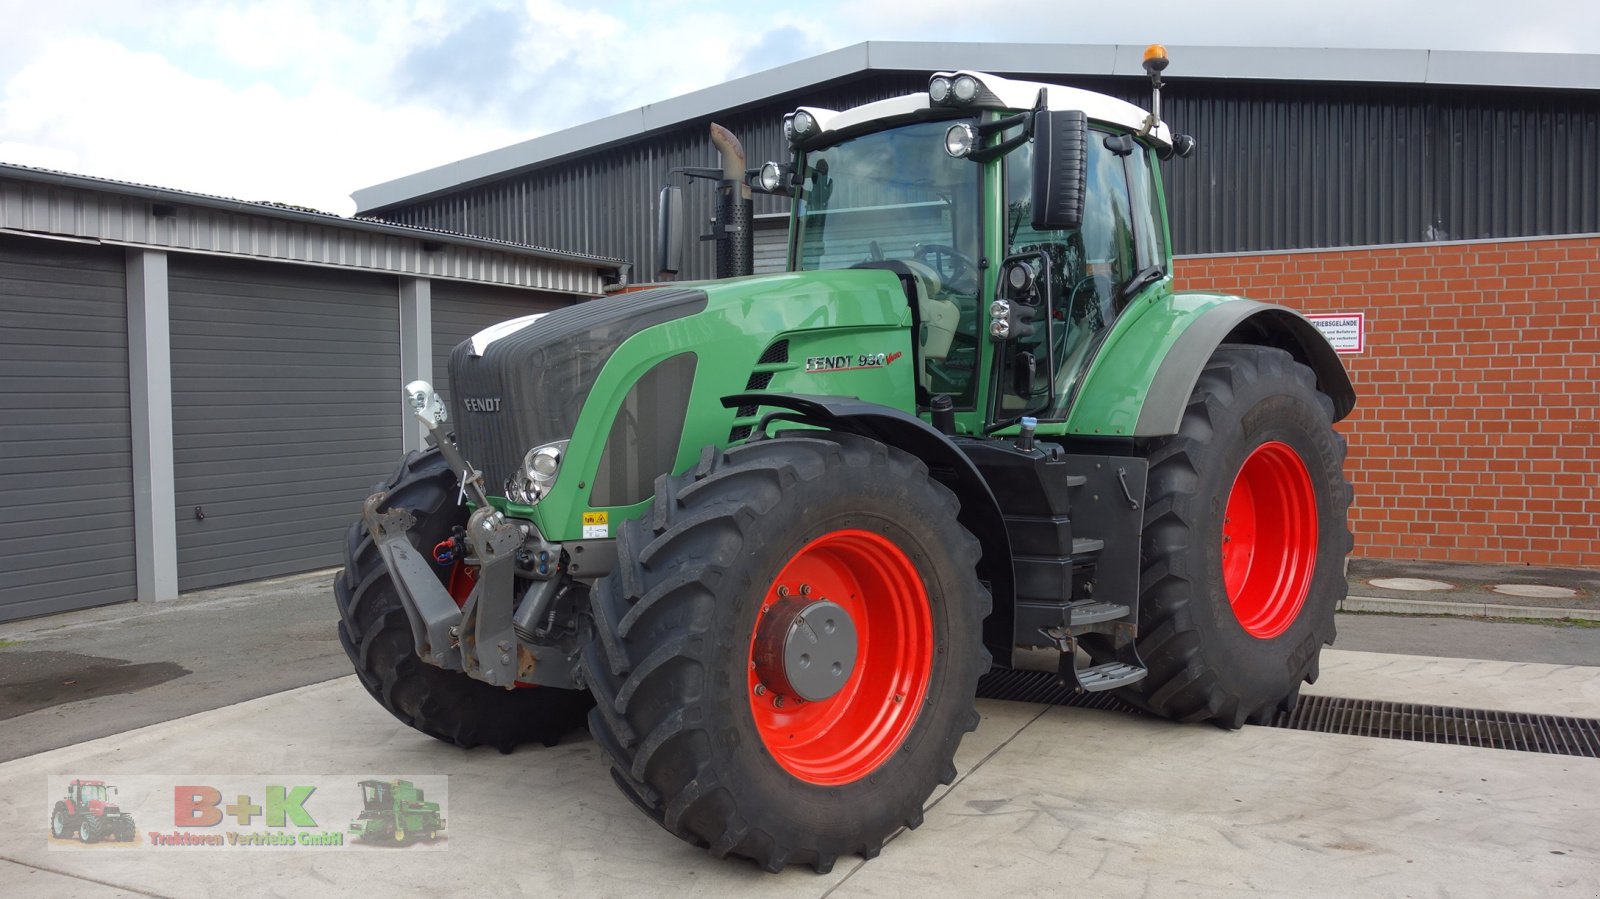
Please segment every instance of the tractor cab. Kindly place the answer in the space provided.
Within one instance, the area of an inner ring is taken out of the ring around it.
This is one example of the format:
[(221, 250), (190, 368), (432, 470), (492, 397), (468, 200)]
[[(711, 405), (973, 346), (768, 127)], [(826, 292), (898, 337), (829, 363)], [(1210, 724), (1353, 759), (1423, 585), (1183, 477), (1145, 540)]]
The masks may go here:
[(364, 811), (362, 817), (369, 817), (369, 812), (376, 812), (392, 810), (393, 806), (392, 788), (390, 784), (382, 781), (361, 781), (360, 785), (363, 796)]
[(803, 106), (786, 117), (784, 129), (794, 155), (787, 163), (767, 163), (751, 181), (755, 190), (792, 197), (788, 270), (885, 269), (898, 274), (913, 308), (919, 409), (930, 410), (936, 396), (947, 397), (963, 433), (980, 433), (1017, 425), (1023, 416), (1064, 423), (1095, 352), (1117, 319), (1143, 292), (1166, 289), (1170, 261), (1157, 160), (1192, 151), (1193, 139), (1172, 135), (1153, 112), (1089, 91), (965, 71), (933, 74), (927, 91), (843, 111)]
[(108, 799), (109, 792), (114, 789), (99, 781), (74, 781), (69, 787), (68, 793), (69, 797), (75, 804), (91, 808), (93, 803), (105, 803)]

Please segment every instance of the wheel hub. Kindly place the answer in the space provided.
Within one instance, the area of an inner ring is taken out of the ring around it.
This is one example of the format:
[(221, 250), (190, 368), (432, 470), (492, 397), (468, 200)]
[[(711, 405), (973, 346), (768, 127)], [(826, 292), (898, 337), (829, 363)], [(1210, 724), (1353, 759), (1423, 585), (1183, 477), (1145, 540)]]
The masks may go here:
[(766, 608), (757, 629), (753, 657), (759, 681), (770, 690), (808, 702), (819, 702), (835, 696), (850, 678), (856, 663), (858, 640), (855, 624), (847, 611), (837, 603), (824, 599), (814, 601), (792, 597), (783, 599)]

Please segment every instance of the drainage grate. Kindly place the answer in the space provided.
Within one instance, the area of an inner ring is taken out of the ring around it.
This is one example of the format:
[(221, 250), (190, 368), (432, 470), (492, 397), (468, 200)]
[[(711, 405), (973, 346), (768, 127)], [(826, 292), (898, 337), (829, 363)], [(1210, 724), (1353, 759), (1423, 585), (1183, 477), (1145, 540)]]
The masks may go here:
[(1600, 758), (1600, 720), (1561, 716), (1339, 698), (1318, 695), (1303, 697), (1293, 712), (1279, 715), (1272, 726), (1301, 730), (1565, 755)]
[[(1600, 758), (1600, 719), (1350, 699), (1317, 695), (1302, 697), (1293, 713), (1280, 713), (1270, 726), (1311, 732), (1343, 734), (1595, 758)], [(980, 681), (978, 695), (984, 698), (1041, 703), (1142, 714), (1138, 709), (1108, 693), (1071, 694), (1050, 672), (994, 669)]]

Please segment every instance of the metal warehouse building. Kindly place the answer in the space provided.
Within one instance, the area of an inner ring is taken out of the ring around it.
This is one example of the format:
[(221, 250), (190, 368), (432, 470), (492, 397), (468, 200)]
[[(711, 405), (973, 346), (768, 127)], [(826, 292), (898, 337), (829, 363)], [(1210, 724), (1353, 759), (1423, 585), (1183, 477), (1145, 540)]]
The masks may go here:
[(600, 294), (622, 267), (614, 260), (479, 238), (0, 164), (0, 572), (0, 620), (140, 598), (166, 598), (191, 589), (336, 565), (344, 532), (372, 485), (392, 472), (404, 448), (420, 446), (420, 430), (407, 422), (400, 386), (413, 378), (442, 378), (447, 351), (480, 326)]
[[(1357, 555), (1379, 558), (1600, 567), (1600, 104), (1600, 56), (1422, 51), (1173, 47), (1162, 117), (1199, 141), (1194, 157), (1164, 165), (1180, 288), (1218, 289), (1289, 304), (1307, 312), (1362, 316), (1362, 348), (1345, 359), (1363, 399), (1343, 428), (1350, 437)], [(965, 68), (1084, 87), (1145, 105), (1148, 90), (1135, 46), (864, 43), (355, 192), (364, 215), (521, 242), (577, 247), (630, 261), (637, 272), (649, 274), (653, 197), (673, 167), (715, 164), (706, 124), (725, 124), (744, 142), (752, 165), (784, 156), (780, 116), (801, 104), (838, 108), (925, 89), (931, 71)], [(757, 197), (757, 270), (782, 266), (784, 199)], [(709, 218), (712, 191), (704, 186), (686, 189), (692, 220)], [(685, 274), (709, 276), (712, 249), (701, 244)]]

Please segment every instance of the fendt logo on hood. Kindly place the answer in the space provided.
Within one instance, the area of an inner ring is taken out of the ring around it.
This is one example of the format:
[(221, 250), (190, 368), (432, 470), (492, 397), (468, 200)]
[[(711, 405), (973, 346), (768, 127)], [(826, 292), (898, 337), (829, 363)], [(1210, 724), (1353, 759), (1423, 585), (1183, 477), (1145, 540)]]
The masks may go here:
[(502, 401), (501, 397), (480, 398), (468, 397), (463, 400), (466, 409), (471, 412), (494, 413), (500, 411)]
[(806, 358), (805, 369), (806, 373), (818, 373), (848, 371), (886, 367), (902, 356), (900, 352), (888, 353), (873, 353), (849, 355), (814, 356)]

